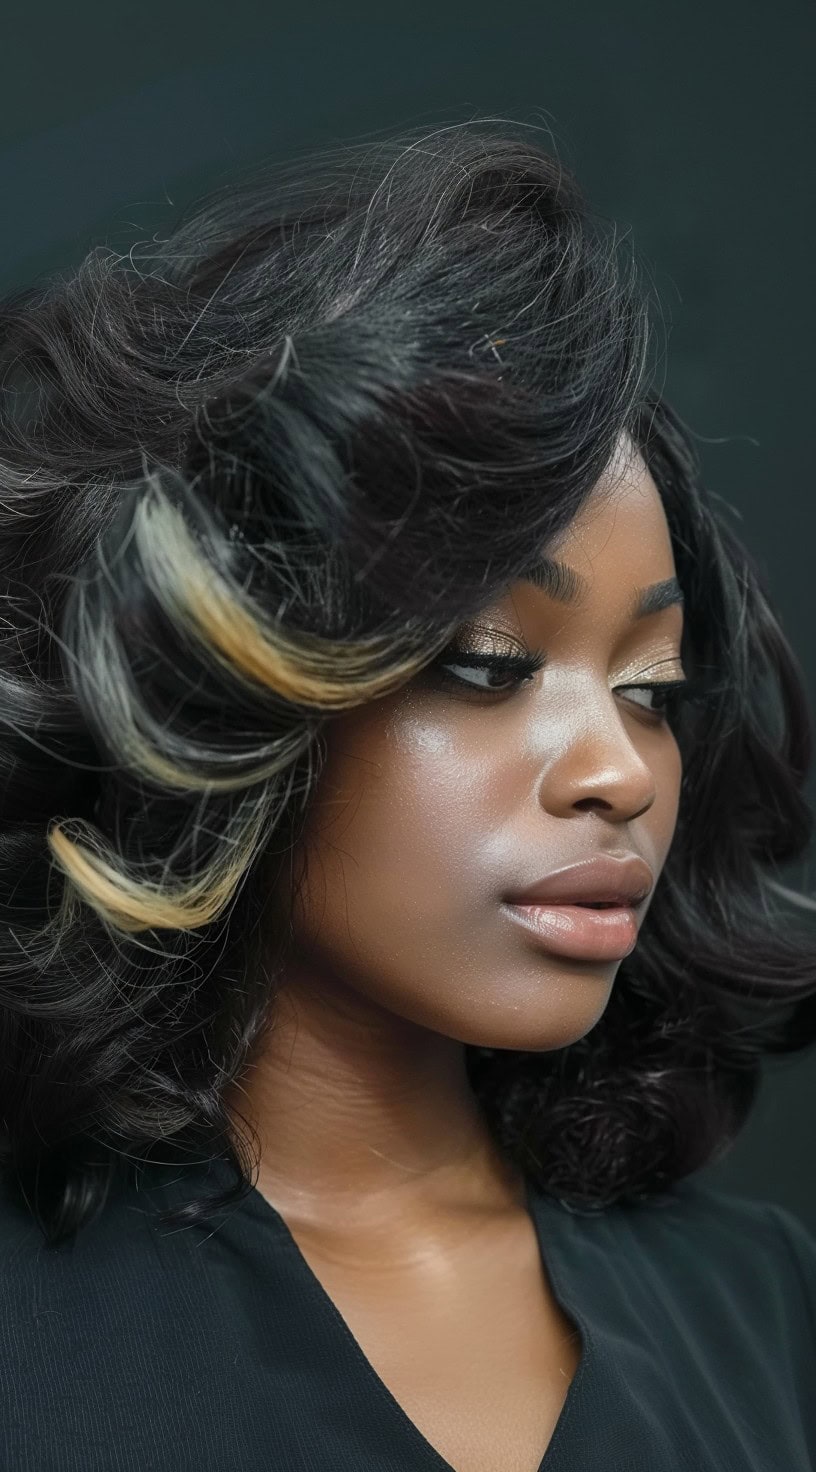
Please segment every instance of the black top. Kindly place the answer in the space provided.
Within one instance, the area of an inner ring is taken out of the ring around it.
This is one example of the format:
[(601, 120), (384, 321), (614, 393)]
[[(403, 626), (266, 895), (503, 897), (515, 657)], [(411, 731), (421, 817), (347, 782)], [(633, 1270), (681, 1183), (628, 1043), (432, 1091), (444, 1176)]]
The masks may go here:
[[(76, 1241), (48, 1251), (38, 1227), (3, 1189), (0, 1193), (0, 1469), (4, 1472), (438, 1472), (451, 1472), (374, 1370), (277, 1212), (258, 1190), (202, 1227), (171, 1230), (156, 1223), (155, 1212), (227, 1177), (219, 1162), (211, 1172), (152, 1167), (141, 1188), (122, 1186)], [(796, 1216), (775, 1204), (733, 1195), (686, 1180), (665, 1206), (615, 1207), (596, 1217), (576, 1216), (528, 1186), (528, 1202), (552, 1290), (581, 1333), (582, 1357), (539, 1472), (812, 1472), (816, 1467), (816, 1240)]]

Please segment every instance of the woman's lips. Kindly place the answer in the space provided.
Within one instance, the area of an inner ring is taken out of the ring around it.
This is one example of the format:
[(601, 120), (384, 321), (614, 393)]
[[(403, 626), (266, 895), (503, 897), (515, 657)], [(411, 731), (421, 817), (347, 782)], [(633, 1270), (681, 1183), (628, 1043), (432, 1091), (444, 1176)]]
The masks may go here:
[(523, 904), (504, 902), (502, 907), (515, 922), (523, 926), (532, 939), (548, 952), (580, 960), (620, 960), (632, 951), (636, 943), (638, 932), (637, 919), (634, 907), (618, 906), (602, 909), (594, 909), (579, 904)]

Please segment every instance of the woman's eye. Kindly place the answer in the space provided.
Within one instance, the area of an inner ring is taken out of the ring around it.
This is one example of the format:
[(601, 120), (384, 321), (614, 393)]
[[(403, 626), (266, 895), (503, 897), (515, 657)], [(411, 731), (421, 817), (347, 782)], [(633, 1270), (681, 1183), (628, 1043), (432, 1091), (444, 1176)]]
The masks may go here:
[[(521, 655), (503, 654), (448, 649), (428, 668), (436, 682), (447, 688), (472, 691), (475, 695), (508, 694), (530, 679), (544, 666), (546, 655), (540, 650)], [(681, 703), (697, 694), (697, 688), (692, 681), (685, 679), (624, 685), (615, 688), (631, 703), (662, 722), (674, 718)]]
[(680, 680), (657, 682), (618, 687), (624, 691), (643, 691), (651, 696), (651, 703), (642, 707), (650, 713), (662, 717), (673, 717), (682, 701), (690, 699), (698, 693), (689, 678)]
[(441, 683), (456, 686), (465, 686), (478, 692), (491, 693), (506, 693), (532, 677), (543, 666), (545, 657), (541, 650), (522, 655), (507, 655), (458, 650), (444, 652), (430, 668)]

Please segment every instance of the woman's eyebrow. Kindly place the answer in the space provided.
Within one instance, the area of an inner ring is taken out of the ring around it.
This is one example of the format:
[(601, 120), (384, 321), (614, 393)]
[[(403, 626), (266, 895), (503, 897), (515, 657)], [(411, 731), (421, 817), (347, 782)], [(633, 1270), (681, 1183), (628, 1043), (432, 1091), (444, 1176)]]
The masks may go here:
[[(518, 581), (527, 581), (546, 592), (550, 597), (564, 604), (577, 604), (588, 592), (588, 583), (576, 570), (561, 562), (550, 558), (540, 558), (520, 575)], [(684, 604), (684, 597), (677, 578), (674, 576), (635, 590), (630, 613), (631, 619), (639, 619), (676, 604)]]

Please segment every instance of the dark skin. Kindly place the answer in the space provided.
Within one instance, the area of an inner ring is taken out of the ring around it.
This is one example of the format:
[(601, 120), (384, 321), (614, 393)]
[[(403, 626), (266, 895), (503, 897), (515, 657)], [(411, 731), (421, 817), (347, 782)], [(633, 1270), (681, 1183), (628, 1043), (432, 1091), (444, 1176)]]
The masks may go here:
[(588, 585), (581, 602), (568, 608), (525, 580), (513, 584), (462, 633), (467, 648), (546, 651), (545, 668), (507, 693), (483, 693), (488, 676), (454, 665), (473, 687), (444, 688), (422, 674), (393, 695), (342, 715), (329, 727), (328, 754), (302, 841), (308, 862), (307, 882), (295, 905), (295, 948), (283, 982), (275, 1025), (234, 1094), (235, 1107), (257, 1128), (262, 1148), (258, 1190), (275, 1206), (371, 1363), (415, 1426), (457, 1472), (537, 1472), (581, 1356), (576, 1327), (555, 1301), (525, 1200), (523, 1178), (498, 1154), (466, 1078), (464, 1044), (550, 1051), (584, 1038), (606, 1010), (619, 962), (569, 960), (540, 950), (499, 908), (504, 893), (600, 850), (639, 853), (658, 879), (675, 833), (682, 768), (671, 724), (650, 711), (652, 696), (643, 683), (681, 680), (682, 607), (678, 604), (633, 622), (628, 609), (635, 590), (676, 574), (672, 548), (660, 494), (639, 456), (624, 440), (579, 517), (549, 553), (582, 575)]

